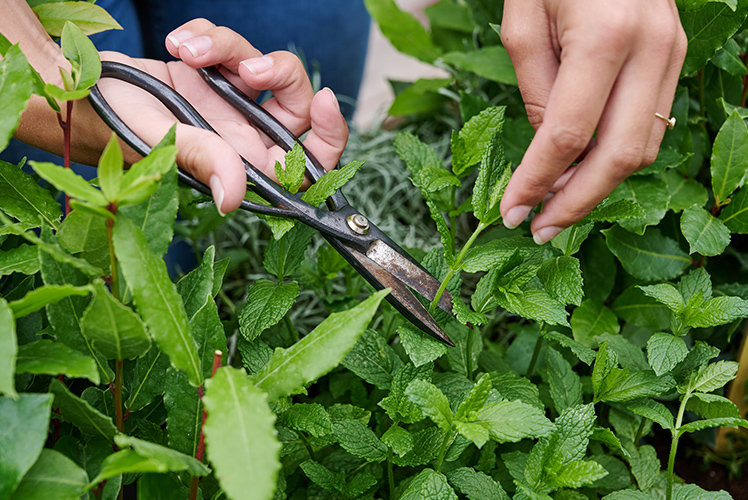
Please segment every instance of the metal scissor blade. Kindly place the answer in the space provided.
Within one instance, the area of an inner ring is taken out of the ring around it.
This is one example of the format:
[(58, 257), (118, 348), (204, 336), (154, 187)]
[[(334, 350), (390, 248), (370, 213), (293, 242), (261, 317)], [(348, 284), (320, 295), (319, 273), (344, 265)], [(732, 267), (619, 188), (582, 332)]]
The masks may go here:
[[(441, 285), (439, 281), (416, 263), (403, 256), (401, 249), (393, 247), (379, 239), (372, 243), (367, 251), (366, 256), (431, 302)], [(445, 289), (437, 304), (443, 310), (452, 315), (452, 295)]]
[(375, 289), (379, 290), (390, 287), (391, 292), (386, 298), (403, 316), (416, 326), (424, 331), (434, 338), (450, 346), (456, 346), (413, 294), (404, 282), (365, 255), (332, 236), (322, 233), (325, 238)]

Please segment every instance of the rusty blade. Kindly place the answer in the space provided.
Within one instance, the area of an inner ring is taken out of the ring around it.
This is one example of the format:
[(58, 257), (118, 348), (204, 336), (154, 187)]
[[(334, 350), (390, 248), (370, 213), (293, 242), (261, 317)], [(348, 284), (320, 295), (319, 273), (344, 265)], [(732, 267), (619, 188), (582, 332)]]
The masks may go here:
[(379, 290), (390, 287), (391, 292), (386, 298), (403, 316), (416, 326), (434, 338), (454, 348), (454, 344), (451, 340), (402, 280), (398, 276), (394, 275), (362, 253), (332, 236), (321, 233), (325, 238), (375, 289)]
[[(371, 244), (365, 255), (425, 298), (432, 302), (441, 284), (437, 279), (413, 262), (404, 257), (400, 251), (396, 250), (383, 241), (378, 239)], [(445, 289), (437, 304), (443, 310), (452, 315), (452, 295)]]

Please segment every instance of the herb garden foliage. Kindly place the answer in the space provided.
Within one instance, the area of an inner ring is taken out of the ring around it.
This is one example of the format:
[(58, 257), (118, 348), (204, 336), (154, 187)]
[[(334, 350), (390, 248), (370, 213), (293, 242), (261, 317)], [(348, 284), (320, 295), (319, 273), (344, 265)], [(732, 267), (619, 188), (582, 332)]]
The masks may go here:
[[(690, 48), (673, 110), (679, 125), (667, 134), (656, 163), (631, 177), (586, 218), (544, 246), (536, 246), (523, 228), (511, 232), (500, 227), (499, 202), (511, 173), (531, 135), (516, 92), (512, 69), (497, 35), (502, 5), (489, 0), (443, 1), (428, 10), (430, 33), (388, 0), (366, 0), (371, 12), (391, 41), (404, 52), (448, 69), (449, 78), (416, 82), (400, 92), (391, 111), (443, 123), (465, 122), (451, 134), (451, 161), (447, 161), (410, 131), (397, 134), (395, 147), (428, 208), (442, 242), (438, 248), (413, 250), (453, 295), (456, 320), (432, 306), (434, 315), (458, 346), (448, 349), (412, 327), (382, 301), (386, 291), (369, 294), (361, 279), (328, 245), (307, 252), (314, 233), (304, 226), (267, 218), (277, 238), (264, 250), (264, 275), (250, 286), (238, 307), (217, 307), (228, 299), (221, 287), (230, 264), (208, 247), (197, 268), (173, 282), (162, 260), (174, 230), (179, 198), (190, 201), (192, 194), (177, 187), (173, 130), (148, 157), (124, 171), (120, 149), (113, 139), (100, 159), (98, 179), (90, 183), (58, 165), (29, 162), (36, 175), (0, 162), (0, 499), (116, 498), (122, 486), (134, 483), (140, 498), (327, 498), (580, 500), (727, 499), (728, 492), (707, 492), (674, 476), (673, 465), (681, 436), (706, 429), (748, 426), (736, 405), (719, 392), (737, 373), (732, 350), (748, 311), (747, 258), (737, 243), (748, 230), (748, 144), (743, 25), (748, 14), (748, 1), (679, 2)], [(75, 63), (64, 90), (43, 87), (17, 46), (0, 43), (0, 143), (6, 145), (32, 92), (62, 101), (80, 96), (95, 79), (98, 57), (79, 29), (69, 22), (60, 32), (67, 57)], [(330, 316), (302, 338), (289, 318), (302, 286), (330, 298)], [(316, 204), (351, 177), (361, 164), (354, 162), (304, 196)], [(277, 176), (287, 189), (297, 190), (304, 170), (298, 151), (292, 151)], [(648, 440), (655, 426), (673, 434), (669, 462), (661, 463)], [(73, 209), (64, 219), (54, 189), (67, 193)], [(182, 202), (183, 217), (206, 212)], [(56, 189), (39, 186), (39, 176)]]

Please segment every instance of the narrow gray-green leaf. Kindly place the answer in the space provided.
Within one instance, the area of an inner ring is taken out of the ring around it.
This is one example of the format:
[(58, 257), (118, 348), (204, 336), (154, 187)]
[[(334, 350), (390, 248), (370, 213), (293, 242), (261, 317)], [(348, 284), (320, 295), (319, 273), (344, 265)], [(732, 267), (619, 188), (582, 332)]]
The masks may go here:
[(61, 382), (57, 379), (53, 379), (50, 385), (50, 393), (55, 396), (53, 408), (59, 409), (63, 419), (73, 424), (84, 434), (90, 436), (95, 436), (100, 435), (112, 442), (114, 437), (117, 433), (117, 429), (111, 419), (94, 408), (89, 403), (75, 395)]
[(206, 383), (206, 393), (203, 399), (208, 415), (204, 428), (208, 456), (223, 490), (234, 500), (271, 498), (276, 486), (276, 477), (281, 467), (279, 456), (281, 446), (276, 437), (275, 416), (268, 407), (266, 394), (252, 384), (244, 371), (227, 367), (219, 370), (216, 375)]
[(27, 60), (18, 45), (13, 45), (5, 53), (0, 61), (0, 95), (4, 95), (0, 107), (0, 151), (4, 150), (17, 127), (23, 112), (32, 93), (32, 70)]
[(92, 186), (82, 177), (78, 175), (71, 169), (66, 169), (52, 163), (46, 162), (29, 161), (29, 165), (45, 180), (71, 197), (91, 204), (95, 206), (102, 207), (107, 206), (108, 201), (102, 192)]
[[(61, 47), (66, 58), (71, 64), (75, 81), (75, 88), (70, 90), (82, 90), (87, 89), (97, 82), (101, 73), (101, 64), (98, 52), (96, 48), (89, 38), (85, 35), (77, 25), (72, 22), (68, 21), (63, 26), (61, 38)], [(105, 149), (105, 153), (112, 153)], [(104, 161), (111, 161), (108, 157)], [(119, 150), (119, 146), (117, 143), (116, 149)], [(120, 158), (120, 168), (122, 166)]]
[(0, 160), (0, 189), (4, 195), (0, 199), (0, 209), (6, 213), (22, 222), (32, 223), (36, 226), (41, 223), (58, 229), (62, 213), (59, 203), (53, 199), (48, 190), (41, 188), (30, 175), (22, 171), (20, 167)]
[(18, 397), (15, 388), (15, 378), (18, 348), (16, 334), (16, 323), (13, 312), (4, 298), (0, 298), (0, 392), (15, 399)]
[(9, 304), (15, 318), (20, 318), (43, 308), (51, 304), (58, 302), (71, 296), (84, 296), (90, 294), (94, 289), (90, 286), (81, 286), (67, 285), (46, 285), (31, 291), (22, 298), (14, 301)]
[(748, 165), (743, 160), (748, 151), (748, 127), (737, 111), (734, 111), (722, 125), (714, 141), (711, 160), (712, 187), (717, 202), (724, 203), (736, 189), (744, 183)]
[(186, 372), (191, 383), (196, 386), (202, 385), (203, 377), (195, 343), (189, 329), (188, 319), (181, 299), (174, 284), (169, 277), (165, 262), (152, 253), (148, 246), (143, 232), (126, 217), (119, 217), (114, 226), (113, 236), (115, 248), (124, 275), (132, 290), (136, 305), (160, 349), (168, 355), (173, 366)]
[(45, 29), (51, 36), (57, 37), (61, 36), (64, 25), (66, 21), (74, 22), (87, 36), (102, 31), (112, 29), (123, 29), (101, 6), (85, 2), (77, 2), (72, 4), (53, 2), (40, 4), (34, 7), (34, 10)]

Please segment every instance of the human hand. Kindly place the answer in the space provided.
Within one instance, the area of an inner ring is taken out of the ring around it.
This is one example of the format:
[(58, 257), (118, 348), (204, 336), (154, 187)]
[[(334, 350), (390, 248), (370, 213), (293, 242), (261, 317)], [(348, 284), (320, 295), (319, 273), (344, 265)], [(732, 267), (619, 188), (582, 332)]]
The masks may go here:
[(587, 214), (630, 174), (647, 166), (655, 160), (667, 123), (654, 113), (668, 117), (686, 51), (686, 38), (674, 0), (505, 0), (501, 37), (515, 67), (520, 91), (536, 135), (512, 177), (501, 202), (501, 213), (506, 226), (512, 228), (520, 224), (540, 201), (545, 200), (541, 213), (534, 216), (531, 227), (535, 242), (543, 244)]
[[(224, 213), (234, 210), (240, 205), (246, 191), (246, 179), (240, 155), (273, 179), (275, 161), (283, 162), (285, 152), (247, 122), (243, 116), (211, 90), (193, 68), (221, 64), (223, 75), (253, 99), (263, 90), (272, 90), (274, 96), (262, 106), (297, 136), (311, 130), (303, 143), (328, 171), (336, 165), (347, 141), (348, 129), (332, 90), (324, 89), (314, 94), (307, 75), (299, 59), (289, 52), (279, 52), (263, 55), (241, 36), (226, 28), (217, 27), (205, 19), (196, 19), (174, 30), (167, 38), (166, 45), (170, 53), (182, 60), (168, 63), (143, 59), (132, 59), (118, 53), (102, 53), (102, 59), (117, 61), (137, 67), (169, 84), (190, 102), (221, 136), (184, 124), (177, 125), (178, 165), (210, 187), (218, 209)], [(157, 144), (176, 120), (154, 97), (130, 85), (111, 79), (103, 79), (99, 85), (108, 101), (126, 123), (149, 145)]]

